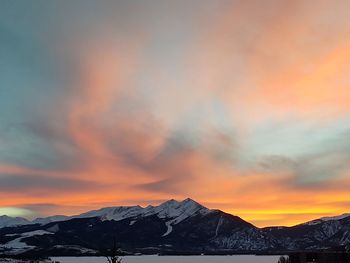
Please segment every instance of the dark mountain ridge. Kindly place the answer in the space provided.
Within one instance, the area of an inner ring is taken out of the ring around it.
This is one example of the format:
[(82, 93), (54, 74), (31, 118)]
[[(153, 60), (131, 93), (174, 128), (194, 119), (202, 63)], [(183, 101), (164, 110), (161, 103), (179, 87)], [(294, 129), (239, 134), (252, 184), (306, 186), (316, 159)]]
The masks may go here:
[[(350, 215), (316, 220), (291, 227), (273, 227), (259, 228), (238, 217), (219, 210), (211, 210), (188, 198), (180, 202), (174, 200), (170, 200), (157, 206), (139, 207), (141, 206), (115, 207), (103, 208), (72, 217), (65, 217), (61, 216), (45, 218), (13, 226), (0, 227), (0, 254), (21, 254), (74, 255), (96, 255), (111, 247), (114, 239), (125, 253), (164, 253), (168, 254), (181, 253), (190, 253), (199, 254), (203, 253), (216, 254), (251, 253), (278, 253), (283, 252), (333, 249), (347, 246), (350, 242)], [(17, 218), (17, 222), (26, 222)]]

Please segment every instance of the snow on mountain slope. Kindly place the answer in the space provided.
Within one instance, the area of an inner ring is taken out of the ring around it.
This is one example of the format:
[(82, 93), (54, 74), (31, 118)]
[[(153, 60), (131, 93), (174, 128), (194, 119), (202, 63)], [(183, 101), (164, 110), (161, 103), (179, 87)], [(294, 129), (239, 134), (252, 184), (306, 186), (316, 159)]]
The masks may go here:
[[(3, 245), (0, 245), (0, 250), (9, 249), (11, 249), (13, 254), (21, 253), (29, 250), (35, 248), (34, 246), (27, 245), (22, 239), (29, 237), (38, 236), (36, 235), (54, 234), (52, 233), (47, 231), (41, 230), (35, 230), (37, 231), (33, 231), (22, 233), (21, 232), (20, 237), (18, 237), (10, 241)], [(14, 236), (10, 234), (6, 236)]]
[[(322, 249), (340, 246), (346, 246), (350, 241), (350, 214), (333, 217), (321, 218), (310, 224), (302, 224), (290, 227), (276, 227), (258, 228), (238, 217), (219, 210), (211, 210), (190, 199), (178, 201), (172, 199), (157, 206), (129, 206), (109, 207), (91, 211), (79, 215), (68, 217), (56, 216), (34, 220), (37, 224), (1, 229), (0, 234), (0, 249), (17, 252), (24, 251), (31, 249), (48, 249), (46, 244), (50, 244), (50, 249), (57, 248), (58, 253), (71, 252), (71, 248), (66, 246), (96, 247), (102, 244), (107, 244), (117, 234), (118, 241), (130, 249), (135, 247), (154, 253), (166, 246), (166, 250), (179, 251), (185, 248), (192, 252), (204, 247), (209, 250), (256, 251), (281, 251), (286, 250), (297, 251), (311, 249)], [(44, 231), (42, 236), (37, 231)], [(35, 234), (28, 237), (28, 233)]]
[(72, 217), (61, 215), (57, 215), (55, 216), (51, 216), (43, 218), (36, 218), (36, 219), (32, 221), (32, 223), (37, 224), (44, 225), (52, 222), (63, 221), (71, 219)]
[(131, 206), (109, 207), (91, 211), (72, 217), (73, 218), (99, 217), (103, 220), (110, 220), (119, 221), (128, 218), (135, 218), (134, 223), (136, 222), (138, 217), (142, 217), (154, 215), (162, 219), (168, 220), (165, 223), (167, 230), (163, 235), (164, 237), (172, 232), (172, 226), (179, 223), (187, 218), (192, 216), (198, 213), (205, 214), (209, 213), (211, 211), (193, 200), (188, 198), (180, 202), (172, 199), (163, 203), (158, 206), (148, 206), (144, 208), (140, 206)]
[(139, 206), (121, 206), (117, 207), (108, 207), (97, 210), (94, 210), (72, 217), (75, 218), (100, 217), (103, 220), (112, 220), (119, 221), (127, 218), (134, 217), (141, 215), (144, 208), (143, 208)]
[(350, 217), (350, 213), (345, 213), (343, 214), (338, 216), (328, 217), (324, 217), (314, 220), (304, 223), (302, 224), (305, 225), (316, 225), (324, 222), (340, 220), (345, 218)]
[[(146, 207), (136, 206), (126, 206), (108, 207), (90, 211), (74, 216), (54, 216), (43, 218), (38, 218), (32, 221), (29, 221), (23, 218), (13, 218), (6, 216), (0, 216), (0, 228), (8, 226), (31, 224), (36, 224), (45, 225), (52, 222), (66, 221), (71, 219), (80, 218), (88, 218), (97, 217), (104, 221), (120, 221), (125, 219), (129, 220), (128, 224), (134, 227), (146, 217), (155, 216), (164, 224), (162, 232), (159, 236), (162, 237), (173, 236), (179, 229), (180, 222), (198, 217), (203, 219), (207, 215), (212, 215), (218, 210), (211, 210), (203, 206), (191, 199), (188, 198), (182, 201), (177, 201), (172, 199), (157, 206), (150, 205)], [(295, 231), (299, 231), (300, 227), (307, 227), (302, 232), (308, 231), (307, 235), (320, 242), (332, 239), (334, 243), (342, 243), (350, 241), (350, 230), (343, 227), (350, 222), (350, 213), (332, 217), (325, 217), (308, 222), (295, 226)], [(224, 246), (239, 246), (235, 242), (238, 234), (236, 232), (231, 236), (220, 237), (222, 222), (219, 218), (214, 222), (216, 229), (213, 234), (213, 239), (223, 239), (217, 244)], [(262, 231), (267, 235), (281, 235), (282, 231), (289, 238), (294, 239), (293, 235), (288, 232), (295, 232), (289, 228), (266, 228)], [(286, 239), (281, 240), (284, 246), (298, 247), (296, 245), (303, 242), (307, 245), (312, 243), (313, 241), (303, 237), (295, 242), (290, 242)], [(247, 236), (255, 235), (257, 239), (260, 239), (258, 230), (252, 229), (247, 232), (242, 233)], [(59, 231), (58, 224), (50, 227), (50, 231), (55, 232)], [(226, 232), (231, 230), (227, 228)]]
[(0, 228), (5, 227), (15, 226), (29, 224), (30, 222), (30, 221), (24, 218), (20, 217), (11, 217), (4, 215), (2, 216), (0, 216)]
[(175, 225), (190, 217), (199, 213), (203, 215), (211, 212), (212, 211), (204, 207), (191, 199), (188, 198), (180, 202), (172, 199), (152, 209), (149, 209), (146, 214), (148, 213), (155, 214), (160, 218), (172, 219), (165, 223), (167, 230), (162, 236), (168, 236), (172, 231), (172, 225)]
[(199, 212), (202, 214), (205, 214), (210, 212), (210, 210), (204, 207), (198, 203), (191, 199), (187, 198), (181, 202), (174, 200), (173, 199), (163, 203), (159, 206), (150, 208), (146, 208), (146, 211), (145, 215), (154, 214), (155, 214), (160, 218), (174, 218), (174, 222), (175, 224), (180, 222), (189, 217)]
[(156, 215), (160, 218), (165, 219), (172, 219), (173, 224), (176, 224), (193, 215), (197, 213), (205, 214), (211, 211), (193, 200), (188, 198), (180, 202), (172, 199), (163, 203), (158, 206), (148, 206), (144, 208), (140, 206), (131, 206), (109, 207), (91, 211), (72, 217), (73, 218), (99, 217), (103, 220), (110, 220), (119, 221), (128, 218), (140, 217), (147, 216)]
[(197, 213), (207, 214), (211, 211), (198, 203), (191, 199), (188, 198), (180, 202), (172, 199), (163, 203), (158, 206), (148, 206), (144, 208), (140, 206), (126, 206), (108, 207), (90, 211), (74, 216), (67, 216), (59, 215), (42, 218), (38, 218), (32, 221), (22, 218), (16, 218), (5, 216), (0, 216), (0, 228), (8, 226), (31, 224), (37, 224), (44, 225), (53, 222), (64, 221), (75, 218), (99, 217), (103, 220), (110, 220), (119, 221), (128, 218), (134, 218), (155, 215), (163, 219), (169, 219), (172, 221), (167, 224), (168, 228)]

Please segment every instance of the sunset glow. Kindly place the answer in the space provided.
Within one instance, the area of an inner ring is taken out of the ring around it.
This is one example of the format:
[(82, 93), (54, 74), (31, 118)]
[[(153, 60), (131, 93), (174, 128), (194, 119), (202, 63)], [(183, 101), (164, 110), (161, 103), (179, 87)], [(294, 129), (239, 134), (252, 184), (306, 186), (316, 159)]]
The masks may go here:
[(0, 213), (31, 218), (56, 214), (71, 215), (106, 206), (158, 204), (172, 198), (181, 200), (189, 197), (210, 208), (220, 209), (238, 216), (260, 227), (270, 225), (293, 225), (320, 217), (338, 215), (350, 211), (350, 2), (343, 0), (298, 1), (288, 0), (246, 1), (242, 0), (144, 1), (5, 1), (0, 4)]

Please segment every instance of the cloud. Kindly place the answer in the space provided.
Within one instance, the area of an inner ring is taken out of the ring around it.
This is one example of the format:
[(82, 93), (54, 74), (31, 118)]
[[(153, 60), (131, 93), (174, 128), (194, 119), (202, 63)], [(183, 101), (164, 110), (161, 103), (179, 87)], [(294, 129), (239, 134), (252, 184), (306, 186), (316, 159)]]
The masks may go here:
[[(293, 221), (311, 215), (339, 212), (341, 208), (317, 203), (328, 198), (340, 203), (348, 200), (349, 152), (349, 77), (348, 2), (339, 0), (337, 5), (322, 0), (317, 6), (303, 1), (270, 1), (191, 1), (132, 3), (121, 2), (96, 4), (92, 1), (54, 4), (44, 1), (35, 4), (7, 1), (0, 12), (1, 53), (4, 58), (0, 64), (2, 75), (0, 79), (0, 188), (2, 195), (1, 205), (12, 206), (24, 204), (41, 214), (57, 211), (70, 213), (100, 206), (143, 201), (157, 202), (164, 199), (191, 197), (261, 222), (285, 222), (293, 209), (301, 212)], [(262, 214), (264, 208), (270, 215)]]
[(95, 189), (101, 187), (97, 182), (76, 179), (38, 175), (24, 174), (26, 175), (12, 174), (6, 174), (2, 173), (0, 176), (0, 189), (2, 192), (19, 193), (24, 190), (28, 190), (33, 193), (44, 192), (51, 192), (64, 194), (63, 190), (69, 192), (72, 191), (85, 191), (91, 189)]
[(179, 184), (181, 179), (178, 177), (186, 177), (186, 175), (180, 175), (182, 176), (168, 178), (149, 183), (142, 184), (138, 185), (136, 185), (136, 187), (144, 190), (152, 192), (156, 192), (169, 193), (169, 192), (174, 193), (181, 193), (181, 190)]

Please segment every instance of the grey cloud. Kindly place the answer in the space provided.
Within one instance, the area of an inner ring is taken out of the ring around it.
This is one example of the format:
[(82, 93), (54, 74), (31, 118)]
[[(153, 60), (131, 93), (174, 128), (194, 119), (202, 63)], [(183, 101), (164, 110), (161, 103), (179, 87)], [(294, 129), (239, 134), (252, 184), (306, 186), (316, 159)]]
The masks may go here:
[(0, 151), (0, 159), (4, 162), (26, 167), (44, 170), (69, 171), (74, 172), (84, 167), (86, 158), (86, 154), (74, 141), (68, 133), (63, 127), (66, 127), (62, 123), (50, 122), (43, 119), (41, 120), (28, 120), (24, 122), (12, 123), (4, 127), (0, 127), (0, 138), (4, 139), (3, 147)]
[(53, 203), (34, 203), (32, 204), (20, 204), (15, 206), (26, 209), (33, 211), (35, 211), (37, 213), (45, 212), (47, 210), (59, 207), (61, 206)]
[(329, 151), (316, 154), (309, 154), (293, 159), (283, 156), (269, 156), (262, 158), (262, 160), (258, 162), (258, 168), (264, 171), (281, 172), (290, 175), (291, 177), (288, 182), (289, 182), (290, 186), (298, 188), (322, 188), (329, 187), (329, 183), (350, 168), (350, 158), (344, 151), (337, 151), (333, 152)]
[(171, 177), (169, 178), (163, 179), (149, 183), (142, 184), (136, 185), (136, 188), (152, 192), (171, 193), (177, 193), (181, 192), (181, 182), (180, 178), (176, 177)]
[(70, 191), (81, 191), (89, 189), (94, 189), (102, 186), (96, 182), (84, 180), (46, 176), (28, 174), (26, 175), (10, 174), (6, 174), (2, 173), (0, 176), (0, 191), (7, 192), (19, 192), (29, 190), (27, 191), (54, 192), (60, 192), (64, 190), (65, 192)]

